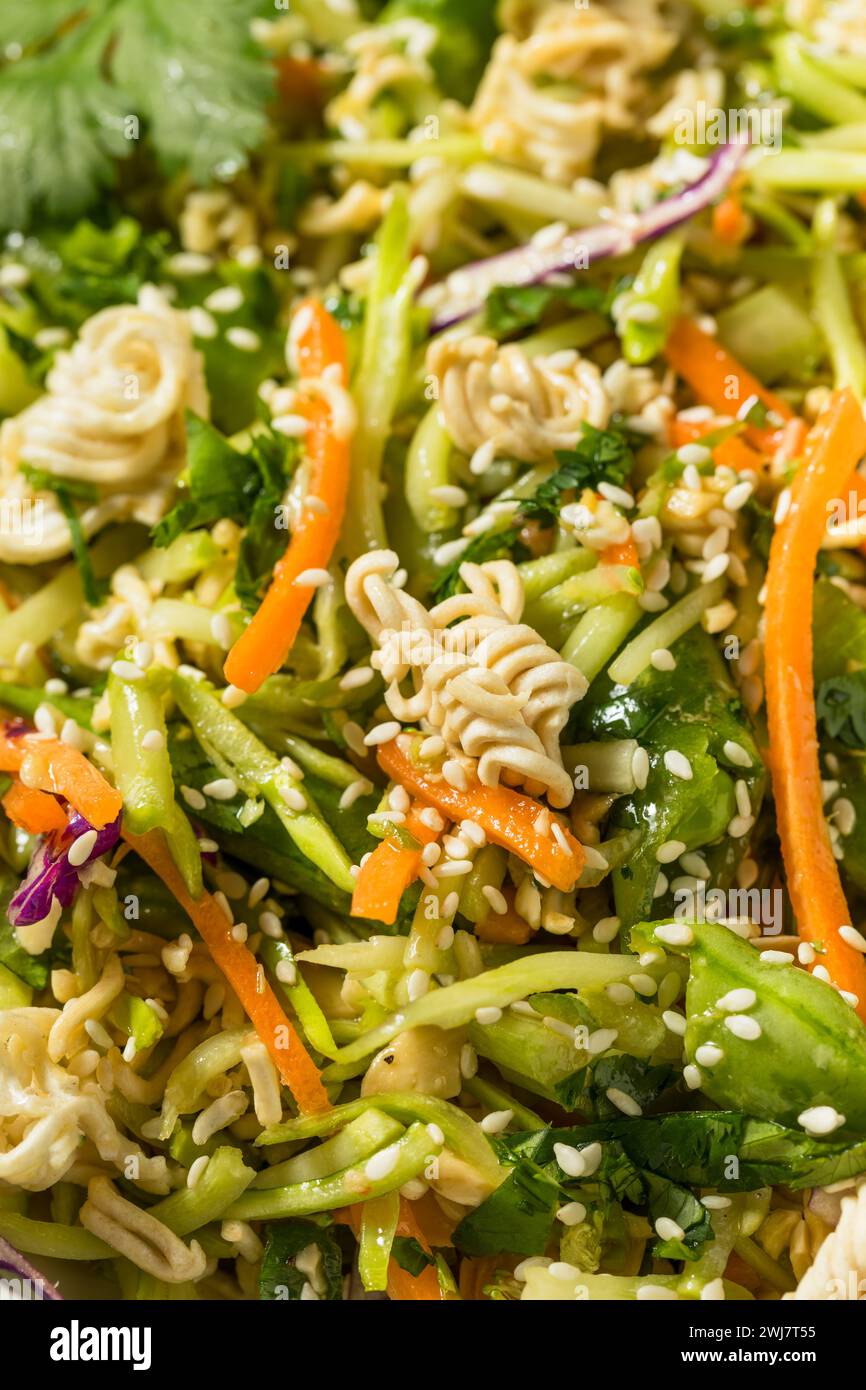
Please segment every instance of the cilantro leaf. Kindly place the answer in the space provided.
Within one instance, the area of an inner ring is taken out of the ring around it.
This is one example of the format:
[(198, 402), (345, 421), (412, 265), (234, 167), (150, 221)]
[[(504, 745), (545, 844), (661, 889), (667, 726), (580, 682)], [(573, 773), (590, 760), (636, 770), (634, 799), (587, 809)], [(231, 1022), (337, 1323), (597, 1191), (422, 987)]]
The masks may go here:
[(263, 1300), (299, 1301), (308, 1276), (297, 1268), (296, 1257), (309, 1246), (315, 1244), (321, 1253), (321, 1272), (325, 1285), (325, 1290), (321, 1297), (328, 1301), (342, 1301), (342, 1252), (330, 1226), (323, 1226), (313, 1221), (294, 1219), (269, 1225), (259, 1279), (259, 1297)]
[(517, 1164), (504, 1182), (483, 1202), (463, 1218), (454, 1231), (454, 1244), (464, 1255), (477, 1256), (510, 1252), (526, 1255), (543, 1255), (549, 1239), (556, 1211), (563, 1201), (559, 1184), (525, 1159)]
[(866, 749), (866, 671), (856, 671), (849, 674), (826, 679), (819, 686), (816, 702), (817, 716), (827, 735), (853, 749)]
[(435, 1264), (433, 1257), (427, 1253), (415, 1238), (396, 1236), (392, 1242), (391, 1256), (402, 1269), (414, 1276), (418, 1276), (426, 1267)]
[(621, 487), (634, 469), (633, 438), (626, 432), (614, 429), (600, 430), (585, 422), (582, 427), (583, 437), (573, 450), (557, 452), (558, 470), (553, 476), (540, 485), (533, 496), (523, 503), (523, 514), (551, 524), (556, 518), (563, 493), (567, 491), (579, 491), (585, 488), (597, 489), (602, 481)]
[(101, 0), (78, 4), (71, 0), (4, 0), (0, 37), (18, 45), (44, 44), (0, 70), (0, 143), (4, 148), (3, 179), (0, 183), (0, 226), (24, 227), (37, 211), (62, 220), (80, 214), (116, 181), (115, 161), (130, 157), (144, 124), (160, 163), (170, 174), (183, 168), (197, 182), (230, 177), (246, 165), (248, 152), (262, 142), (266, 132), (266, 107), (274, 82), (272, 66), (256, 57), (248, 26), (257, 9), (257, 0), (222, 0), (219, 5), (202, 6), (199, 0)]
[(247, 519), (259, 489), (260, 475), (253, 461), (233, 448), (214, 426), (187, 410), (186, 419), (187, 445), (187, 493), (157, 525), (152, 534), (156, 547), (165, 547), (186, 530), (212, 524), (222, 518), (229, 518), (241, 524)]
[(575, 283), (566, 287), (542, 284), (522, 286), (497, 286), (486, 299), (484, 327), (500, 337), (537, 325), (551, 306), (558, 305), (573, 310), (604, 310), (606, 294), (596, 286)]
[(458, 558), (442, 570), (435, 581), (433, 590), (436, 603), (458, 591), (460, 583), (459, 570), (464, 563), (482, 564), (493, 559), (510, 558), (517, 564), (530, 558), (530, 552), (520, 539), (518, 527), (510, 527), (503, 530), (483, 533), (472, 540)]

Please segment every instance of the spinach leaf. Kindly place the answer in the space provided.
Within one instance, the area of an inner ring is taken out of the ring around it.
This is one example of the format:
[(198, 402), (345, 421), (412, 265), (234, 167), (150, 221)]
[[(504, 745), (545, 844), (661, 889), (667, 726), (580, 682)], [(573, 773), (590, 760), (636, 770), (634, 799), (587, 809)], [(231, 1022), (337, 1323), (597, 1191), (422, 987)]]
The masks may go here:
[(435, 1264), (433, 1257), (427, 1253), (415, 1238), (396, 1236), (393, 1241), (391, 1251), (391, 1256), (402, 1269), (414, 1276), (418, 1276), (428, 1266)]
[(242, 525), (254, 504), (259, 482), (259, 473), (251, 459), (235, 450), (215, 427), (188, 410), (186, 416), (187, 450), (187, 493), (158, 524), (152, 534), (156, 547), (166, 547), (181, 534), (192, 528), (211, 525), (221, 518), (229, 518)]
[(563, 1200), (558, 1183), (536, 1168), (530, 1161), (524, 1160), (516, 1165), (505, 1181), (479, 1206), (465, 1216), (455, 1229), (453, 1238), (456, 1247), (464, 1254), (474, 1256), (514, 1252), (526, 1255), (544, 1254), (558, 1207)]
[(818, 719), (827, 735), (851, 748), (866, 749), (866, 669), (824, 680), (818, 688), (816, 703)]
[(266, 1235), (265, 1250), (259, 1277), (259, 1297), (263, 1300), (300, 1300), (304, 1285), (308, 1282), (307, 1275), (298, 1270), (295, 1261), (297, 1256), (310, 1245), (315, 1244), (321, 1253), (321, 1273), (326, 1287), (321, 1297), (327, 1301), (342, 1301), (342, 1252), (331, 1228), (300, 1218), (268, 1225)]

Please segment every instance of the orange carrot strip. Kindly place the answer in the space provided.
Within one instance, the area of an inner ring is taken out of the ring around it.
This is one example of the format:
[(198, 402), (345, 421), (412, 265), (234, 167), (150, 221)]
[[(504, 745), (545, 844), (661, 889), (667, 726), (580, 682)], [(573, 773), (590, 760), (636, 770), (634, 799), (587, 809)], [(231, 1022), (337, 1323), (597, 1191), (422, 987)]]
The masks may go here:
[[(291, 649), (316, 587), (296, 582), (306, 571), (327, 568), (340, 533), (348, 490), (350, 459), (349, 439), (336, 435), (330, 406), (322, 397), (299, 401), (296, 410), (307, 418), (306, 450), (310, 471), (307, 495), (286, 552), (275, 567), (272, 582), (257, 612), (229, 653), (224, 668), (227, 681), (249, 693), (254, 693), (267, 677), (279, 669)], [(296, 343), (301, 380), (319, 380), (327, 369), (337, 367), (337, 384), (345, 387), (348, 377), (347, 345), (342, 330), (317, 300), (306, 300), (296, 312), (295, 322), (303, 324)]]
[(600, 565), (623, 566), (633, 568), (639, 568), (639, 558), (637, 548), (633, 539), (629, 537), (627, 541), (619, 544), (613, 543), (608, 546), (600, 553)]
[(508, 906), (506, 913), (496, 913), (492, 911), (475, 925), (475, 933), (478, 939), (488, 944), (524, 945), (528, 942), (532, 934), (530, 926), (514, 907), (514, 894), (512, 889), (505, 889), (505, 895)]
[(847, 488), (856, 465), (866, 451), (866, 421), (851, 389), (836, 391), (808, 438), (804, 460), (794, 480), (791, 505), (773, 538), (767, 577), (765, 668), (767, 708), (777, 820), (788, 885), (799, 933), (804, 939), (824, 946), (819, 959), (836, 985), (859, 996), (859, 1015), (866, 1021), (866, 960), (839, 937), (839, 928), (852, 921), (824, 820), (813, 682), (813, 594), (815, 562), (824, 534), (829, 504)]
[[(443, 1297), (435, 1267), (428, 1265), (416, 1276), (402, 1269), (393, 1257), (389, 1262), (387, 1294), (392, 1301), (442, 1301)], [(419, 1202), (410, 1202), (401, 1197), (400, 1213), (396, 1230), (396, 1236), (415, 1238), (429, 1256), (433, 1245), (451, 1244), (450, 1230), (445, 1241), (436, 1237), (443, 1232), (438, 1228), (427, 1233), (427, 1213), (418, 1213), (415, 1209), (421, 1206), (424, 1199)], [(337, 1220), (350, 1225), (357, 1237), (360, 1231), (361, 1219), (361, 1205), (354, 1205), (337, 1213)]]
[[(717, 465), (729, 467), (739, 472), (749, 468), (759, 473), (766, 469), (767, 461), (764, 456), (738, 436), (733, 436), (712, 447), (713, 459)], [(678, 448), (685, 444), (699, 441), (706, 435), (720, 427), (717, 421), (710, 420), (705, 422), (685, 421), (674, 418), (669, 428), (669, 440), (673, 448)]]
[(378, 762), (391, 779), (410, 789), (414, 794), (452, 820), (471, 819), (483, 828), (489, 840), (515, 853), (555, 887), (567, 892), (575, 886), (585, 862), (584, 849), (568, 830), (561, 826), (566, 846), (560, 845), (551, 833), (543, 834), (535, 827), (535, 821), (544, 808), (535, 799), (504, 786), (486, 787), (476, 780), (464, 791), (457, 790), (443, 780), (435, 782), (409, 759), (395, 740), (378, 748)]
[[(750, 397), (756, 396), (767, 409), (776, 412), (785, 422), (796, 417), (787, 403), (766, 388), (713, 337), (705, 332), (691, 319), (680, 317), (675, 323), (665, 348), (665, 357), (669, 363), (692, 388), (699, 400), (713, 408), (720, 415), (735, 415)], [(749, 425), (745, 432), (750, 442), (766, 453), (771, 453), (778, 442), (778, 430)]]
[(123, 838), (165, 884), (196, 927), (216, 964), (235, 993), (303, 1114), (317, 1113), (330, 1108), (330, 1102), (317, 1069), (267, 981), (263, 971), (246, 945), (233, 939), (226, 916), (213, 896), (204, 891), (197, 901), (190, 896), (172, 859), (162, 831), (151, 831), (140, 837), (123, 828)]
[(8, 817), (15, 825), (31, 834), (46, 834), (54, 830), (64, 830), (67, 825), (67, 818), (59, 802), (51, 795), (38, 789), (26, 787), (19, 781), (15, 780), (2, 799), (3, 809)]
[(32, 732), (14, 736), (4, 729), (0, 731), (0, 771), (25, 772), (27, 785), (62, 797), (97, 829), (115, 820), (122, 807), (122, 796), (79, 751), (57, 739), (45, 738)]
[[(397, 839), (389, 838), (381, 842), (362, 866), (355, 883), (350, 914), (389, 924), (395, 922), (403, 893), (418, 875), (422, 862), (421, 851), (402, 845)], [(408, 832), (423, 845), (436, 841), (437, 833), (420, 820), (422, 805), (410, 809), (403, 824)]]
[(715, 236), (726, 245), (738, 247), (750, 236), (751, 222), (743, 208), (741, 200), (736, 193), (730, 193), (714, 207), (712, 217), (712, 226)]

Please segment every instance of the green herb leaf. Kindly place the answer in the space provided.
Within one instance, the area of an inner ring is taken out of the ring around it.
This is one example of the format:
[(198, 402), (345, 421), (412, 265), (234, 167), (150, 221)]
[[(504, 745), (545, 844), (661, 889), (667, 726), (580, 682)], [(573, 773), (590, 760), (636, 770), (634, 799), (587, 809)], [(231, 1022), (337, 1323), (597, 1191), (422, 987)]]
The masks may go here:
[(653, 1248), (653, 1255), (657, 1258), (691, 1261), (697, 1259), (702, 1246), (714, 1237), (709, 1210), (687, 1189), (653, 1172), (644, 1172), (643, 1177), (647, 1188), (649, 1221), (654, 1226), (661, 1217), (673, 1220), (684, 1233), (682, 1239), (674, 1237), (657, 1241)]
[(818, 719), (827, 735), (851, 748), (866, 749), (866, 671), (856, 671), (850, 674), (826, 679), (819, 686), (816, 702)]
[(299, 1301), (308, 1277), (297, 1268), (295, 1261), (297, 1256), (310, 1245), (317, 1245), (321, 1253), (321, 1271), (325, 1284), (325, 1290), (321, 1297), (327, 1301), (340, 1301), (342, 1297), (342, 1252), (331, 1227), (298, 1218), (268, 1225), (264, 1255), (259, 1276), (259, 1297), (263, 1300)]
[(393, 1241), (391, 1251), (391, 1256), (403, 1270), (416, 1277), (423, 1272), (424, 1268), (435, 1263), (433, 1257), (427, 1253), (415, 1238), (396, 1236)]
[(229, 518), (240, 524), (245, 522), (254, 504), (260, 481), (260, 474), (253, 461), (233, 448), (214, 426), (187, 410), (186, 419), (187, 445), (187, 495), (154, 527), (153, 536), (155, 546), (165, 547), (186, 530), (212, 524), (221, 518)]
[(549, 285), (503, 286), (495, 288), (488, 297), (485, 306), (485, 328), (498, 336), (506, 336), (537, 325), (550, 307), (559, 306), (573, 310), (603, 311), (605, 304), (605, 293), (596, 286), (575, 283), (566, 287)]
[(557, 451), (556, 456), (560, 466), (556, 473), (539, 487), (533, 496), (523, 503), (523, 514), (551, 524), (557, 517), (563, 493), (570, 491), (578, 492), (585, 488), (597, 489), (602, 481), (621, 487), (634, 469), (634, 437), (621, 430), (600, 430), (584, 422), (582, 426), (583, 437), (572, 451)]

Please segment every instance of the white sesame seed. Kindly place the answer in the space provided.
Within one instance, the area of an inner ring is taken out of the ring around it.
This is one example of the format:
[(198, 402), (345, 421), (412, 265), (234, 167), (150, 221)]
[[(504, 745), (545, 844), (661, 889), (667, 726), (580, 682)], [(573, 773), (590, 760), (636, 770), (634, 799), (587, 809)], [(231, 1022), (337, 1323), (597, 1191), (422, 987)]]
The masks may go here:
[(480, 1127), (485, 1134), (497, 1134), (505, 1130), (511, 1122), (515, 1113), (510, 1109), (491, 1112), (481, 1120)]
[(237, 785), (233, 779), (227, 777), (213, 780), (202, 787), (204, 795), (218, 801), (229, 801), (237, 795), (238, 789)]
[(798, 944), (797, 951), (798, 960), (801, 965), (807, 966), (813, 963), (816, 957), (814, 949), (809, 942), (803, 941)]
[(221, 697), (221, 701), (225, 707), (231, 709), (236, 708), (244, 703), (248, 697), (246, 692), (230, 683), (223, 691)]
[(732, 818), (727, 827), (727, 832), (732, 838), (737, 839), (742, 837), (749, 833), (754, 825), (754, 817), (750, 815), (746, 816), (739, 815)]
[(370, 666), (362, 666), (346, 672), (339, 681), (339, 689), (346, 691), (361, 688), (369, 683), (374, 678), (374, 672)]
[(273, 911), (267, 910), (261, 913), (258, 921), (258, 925), (262, 932), (267, 936), (274, 939), (280, 939), (283, 935), (283, 929), (279, 918)]
[(687, 1021), (685, 1016), (672, 1010), (665, 1010), (662, 1015), (662, 1019), (667, 1029), (671, 1032), (678, 1036), (684, 1036), (686, 1031)]
[(552, 834), (557, 846), (566, 853), (571, 853), (568, 842), (562, 829), (558, 822), (555, 819), (551, 824)]
[(633, 1002), (635, 998), (635, 991), (628, 985), (623, 982), (614, 982), (605, 987), (605, 993), (607, 997), (611, 1002), (622, 1005), (627, 1005)]
[(302, 813), (308, 809), (308, 804), (306, 798), (297, 788), (285, 785), (280, 785), (279, 789), (279, 793), (282, 800), (289, 809), (298, 813)]
[(206, 800), (202, 793), (198, 790), (189, 786), (181, 785), (180, 789), (182, 798), (191, 809), (200, 811), (206, 808)]
[(142, 736), (142, 748), (146, 751), (161, 751), (165, 746), (165, 737), (161, 731), (156, 729), (150, 729)]
[(656, 861), (662, 864), (668, 864), (674, 862), (687, 848), (686, 843), (678, 840), (670, 840), (662, 844), (656, 851)]
[(702, 1076), (698, 1067), (692, 1064), (687, 1064), (683, 1070), (683, 1078), (688, 1089), (695, 1090), (701, 1086), (702, 1082)]
[(349, 785), (342, 793), (338, 802), (340, 810), (349, 809), (361, 797), (371, 794), (374, 790), (373, 785), (365, 778), (358, 778)]
[(132, 662), (123, 660), (118, 660), (112, 663), (111, 672), (121, 680), (130, 681), (139, 681), (144, 679), (145, 673), (139, 666)]
[(728, 1013), (738, 1013), (745, 1012), (754, 1007), (757, 1001), (757, 996), (755, 991), (749, 988), (735, 988), (717, 1000), (717, 1007)]
[(298, 587), (308, 587), (316, 589), (323, 587), (331, 583), (331, 576), (325, 568), (310, 568), (299, 573), (293, 582)]
[(666, 648), (657, 648), (652, 653), (650, 659), (651, 664), (656, 670), (667, 672), (673, 671), (676, 667), (676, 661), (672, 653)]
[(399, 1156), (396, 1145), (392, 1144), (374, 1154), (366, 1163), (364, 1169), (365, 1176), (372, 1182), (378, 1182), (387, 1178), (393, 1171), (397, 1164)]
[(788, 965), (793, 964), (795, 958), (793, 954), (786, 951), (768, 950), (760, 952), (760, 959), (766, 963), (771, 964), (775, 964)]
[(725, 1027), (736, 1037), (742, 1040), (757, 1040), (761, 1035), (761, 1027), (757, 1020), (745, 1014), (735, 1014), (727, 1016), (724, 1020)]
[(655, 928), (654, 934), (657, 939), (668, 945), (675, 946), (691, 946), (694, 942), (694, 933), (688, 925), (676, 923), (666, 923)]
[(591, 1032), (587, 1040), (585, 1048), (586, 1052), (593, 1056), (602, 1054), (610, 1048), (618, 1037), (618, 1030), (611, 1028), (601, 1028)]
[(839, 928), (839, 936), (850, 947), (859, 952), (866, 954), (866, 939), (860, 931), (850, 925), (844, 925)]
[[(738, 743), (732, 740), (727, 740), (723, 746), (723, 754), (727, 761), (737, 766), (747, 768), (752, 766), (752, 760), (747, 750)], [(751, 805), (749, 804), (749, 814), (751, 811)]]
[(468, 779), (466, 771), (462, 764), (456, 759), (447, 759), (442, 765), (442, 774), (446, 782), (453, 788), (460, 791), (468, 790)]
[(657, 991), (657, 983), (649, 974), (637, 973), (628, 977), (629, 983), (634, 989), (639, 994), (646, 997), (652, 997)]
[(567, 1203), (557, 1210), (556, 1217), (565, 1226), (572, 1227), (583, 1223), (586, 1217), (587, 1210), (583, 1203), (576, 1201)]
[(646, 786), (650, 769), (649, 756), (646, 749), (638, 747), (633, 754), (631, 762), (631, 774), (638, 790), (643, 790)]
[(702, 578), (704, 583), (707, 584), (719, 578), (726, 573), (730, 563), (730, 556), (727, 552), (716, 556), (707, 563), (704, 569)]
[(286, 959), (278, 962), (275, 971), (276, 978), (282, 983), (289, 987), (293, 987), (297, 982), (297, 968), (294, 962)]
[(727, 1210), (732, 1204), (732, 1199), (728, 1197), (718, 1194), (709, 1194), (699, 1199), (707, 1210)]
[(701, 1066), (711, 1068), (719, 1063), (724, 1057), (724, 1050), (715, 1044), (710, 1043), (706, 1043), (697, 1047), (695, 1054), (695, 1060)]
[(232, 926), (230, 934), (233, 940), (241, 944), (246, 943), (248, 936), (248, 926), (244, 923), (237, 923)]
[(636, 1301), (679, 1301), (678, 1295), (674, 1289), (656, 1284), (643, 1284), (638, 1289), (636, 1295)]
[(616, 916), (611, 916), (600, 919), (593, 928), (592, 935), (595, 941), (603, 944), (611, 942), (618, 934), (621, 924), (620, 918)]
[(654, 1229), (661, 1240), (665, 1241), (672, 1240), (681, 1241), (684, 1237), (685, 1233), (682, 1227), (675, 1221), (671, 1218), (663, 1216), (657, 1219), (654, 1225)]
[(826, 983), (831, 983), (831, 978), (828, 968), (822, 964), (819, 964), (813, 967), (812, 973), (813, 977), (817, 978)]
[(569, 1176), (574, 1177), (590, 1177), (597, 1169), (602, 1159), (602, 1147), (600, 1143), (594, 1142), (579, 1149), (573, 1146), (562, 1143), (555, 1143), (553, 1147), (556, 1160), (561, 1170)]
[(187, 312), (190, 326), (193, 336), (200, 339), (210, 340), (217, 336), (218, 326), (212, 314), (200, 306), (191, 306)]
[(495, 914), (501, 915), (506, 913), (508, 909), (508, 904), (506, 898), (499, 889), (492, 885), (484, 885), (482, 888), (482, 894)]
[(846, 1123), (846, 1117), (838, 1112), (831, 1105), (820, 1105), (807, 1109), (798, 1116), (798, 1123), (810, 1134), (818, 1137), (827, 1135), (835, 1131)]
[(231, 313), (240, 308), (243, 303), (243, 294), (238, 286), (228, 285), (219, 288), (210, 293), (203, 302), (206, 309), (214, 313)]
[(468, 494), (461, 486), (447, 484), (431, 488), (429, 495), (432, 501), (450, 508), (463, 508), (468, 501)]
[(427, 972), (419, 968), (412, 971), (409, 975), (406, 984), (408, 998), (411, 1003), (423, 997), (429, 991), (430, 977)]
[(687, 781), (692, 779), (693, 773), (691, 763), (679, 750), (669, 750), (664, 753), (663, 761), (668, 772), (678, 779)]
[(396, 721), (387, 721), (373, 727), (363, 738), (364, 745), (369, 748), (381, 745), (391, 741), (400, 733), (401, 725)]
[(502, 1011), (499, 1007), (493, 1006), (487, 1006), (476, 1009), (475, 1014), (475, 1018), (479, 1025), (485, 1026), (497, 1023), (502, 1018)]
[(693, 443), (687, 443), (678, 449), (676, 454), (677, 460), (685, 465), (697, 467), (710, 461), (712, 456), (709, 448), (704, 445)]
[(458, 559), (466, 549), (470, 542), (469, 538), (458, 538), (458, 539), (444, 543), (435, 550), (433, 556), (434, 564), (439, 568), (448, 566)]
[(235, 326), (228, 329), (225, 335), (227, 341), (233, 346), (239, 350), (247, 352), (257, 352), (261, 346), (261, 340), (258, 334), (251, 329), (240, 326)]
[(440, 861), (436, 868), (435, 875), (437, 879), (456, 877), (461, 877), (471, 872), (473, 865), (472, 861), (468, 859), (448, 860)]
[(730, 511), (737, 511), (743, 507), (753, 494), (754, 488), (751, 482), (744, 481), (734, 485), (724, 496), (723, 503), (726, 509)]

